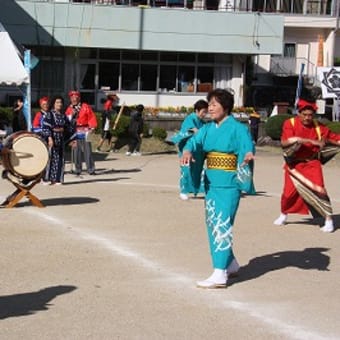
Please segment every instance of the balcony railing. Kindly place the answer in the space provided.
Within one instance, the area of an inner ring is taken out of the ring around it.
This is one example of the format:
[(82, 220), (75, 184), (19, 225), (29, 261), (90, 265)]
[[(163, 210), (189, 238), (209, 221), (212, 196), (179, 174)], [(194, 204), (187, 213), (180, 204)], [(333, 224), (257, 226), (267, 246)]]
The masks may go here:
[(253, 12), (279, 13), (288, 15), (290, 14), (335, 16), (339, 17), (339, 4), (337, 4), (337, 0), (216, 0), (133, 0), (25, 0), (28, 1), (34, 1), (64, 3), (85, 3), (97, 5), (118, 6), (134, 6), (157, 7), (173, 7), (200, 10), (216, 10), (233, 12), (234, 11), (238, 12), (242, 11)]
[(301, 64), (305, 64), (304, 71), (304, 75), (311, 79), (315, 77), (316, 73), (316, 65), (304, 58), (283, 57), (281, 56), (271, 56), (270, 72), (275, 75), (280, 76), (288, 76), (299, 75), (301, 68)]

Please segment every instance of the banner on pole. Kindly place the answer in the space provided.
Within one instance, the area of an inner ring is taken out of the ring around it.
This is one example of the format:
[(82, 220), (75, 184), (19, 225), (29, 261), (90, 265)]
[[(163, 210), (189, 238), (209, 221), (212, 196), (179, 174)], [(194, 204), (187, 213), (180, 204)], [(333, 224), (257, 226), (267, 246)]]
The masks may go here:
[(295, 101), (295, 106), (294, 104), (295, 112), (297, 109), (297, 104), (300, 97), (303, 86), (303, 76), (305, 65), (304, 63), (301, 63), (300, 71), (299, 75), (298, 82), (296, 90)]
[(29, 83), (25, 86), (23, 99), (24, 99), (23, 111), (27, 124), (27, 130), (30, 131), (32, 127), (31, 122), (31, 86), (30, 79), (31, 59), (30, 50), (25, 50), (24, 55), (24, 66), (26, 70), (29, 77)]
[(324, 99), (329, 98), (336, 98), (340, 97), (340, 67), (321, 67), (317, 69), (318, 80), (320, 81), (321, 85), (322, 92), (322, 96)]

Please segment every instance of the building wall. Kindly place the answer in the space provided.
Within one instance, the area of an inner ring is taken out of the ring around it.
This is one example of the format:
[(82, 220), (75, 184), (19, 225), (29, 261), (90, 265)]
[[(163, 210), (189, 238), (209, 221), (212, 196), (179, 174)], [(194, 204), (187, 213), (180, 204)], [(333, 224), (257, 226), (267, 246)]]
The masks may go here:
[[(340, 37), (335, 44), (334, 40), (333, 29), (323, 27), (317, 28), (313, 23), (312, 27), (300, 27), (293, 27), (290, 25), (284, 29), (284, 43), (291, 43), (296, 45), (296, 59), (295, 74), (299, 74), (302, 62), (305, 64), (304, 74), (310, 77), (315, 77), (316, 73), (316, 68), (318, 65), (319, 43), (319, 36), (323, 37), (324, 41), (323, 48), (323, 66), (329, 66), (333, 65), (333, 57), (340, 54)], [(270, 63), (268, 63), (268, 56), (259, 56), (258, 60), (259, 72), (270, 72)]]
[[(245, 64), (246, 54), (280, 54), (282, 50), (283, 27), (284, 19), (282, 15), (245, 12), (198, 11), (183, 9), (161, 8), (145, 8), (118, 6), (103, 6), (92, 4), (10, 0), (1, 0), (0, 20), (15, 41), (31, 48), (46, 47), (54, 49), (65, 48), (66, 54), (59, 56), (50, 56), (56, 66), (64, 65), (63, 88), (50, 89), (45, 90), (64, 94), (71, 88), (78, 88), (82, 62), (86, 62), (86, 56), (75, 56), (74, 52), (78, 49), (113, 49), (143, 51), (166, 51), (208, 53), (221, 56), (226, 55), (233, 56), (231, 65), (224, 64), (227, 69), (231, 66), (231, 77), (216, 83), (219, 87), (230, 88), (234, 91), (236, 105), (243, 105)], [(190, 106), (198, 99), (204, 97), (206, 93), (164, 93), (157, 88), (153, 93), (145, 93), (124, 91), (118, 94), (127, 105), (142, 103), (152, 106)], [(98, 86), (94, 85), (95, 107), (100, 109), (100, 100), (103, 93)], [(35, 102), (45, 89), (32, 88), (32, 98)], [(40, 61), (47, 63), (49, 58)]]
[(110, 7), (76, 3), (72, 4), (24, 1), (2, 0), (0, 16), (0, 20), (14, 39), (28, 45), (56, 45), (80, 47), (118, 48), (152, 50), (181, 51), (203, 51), (219, 53), (264, 54), (281, 53), (283, 32), (283, 16), (254, 13), (235, 13), (212, 11), (196, 11), (183, 9), (123, 7), (115, 6)]

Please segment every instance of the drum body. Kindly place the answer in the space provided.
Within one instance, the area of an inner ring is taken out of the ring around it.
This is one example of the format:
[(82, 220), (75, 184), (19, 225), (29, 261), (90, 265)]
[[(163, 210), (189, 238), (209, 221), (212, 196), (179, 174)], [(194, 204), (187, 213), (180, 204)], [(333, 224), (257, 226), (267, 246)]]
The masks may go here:
[(9, 135), (4, 141), (2, 146), (8, 150), (2, 152), (2, 160), (4, 168), (9, 171), (14, 175), (22, 178), (29, 179), (35, 178), (41, 174), (47, 166), (49, 159), (49, 152), (46, 143), (41, 138), (41, 137), (31, 132), (24, 131), (20, 131)]

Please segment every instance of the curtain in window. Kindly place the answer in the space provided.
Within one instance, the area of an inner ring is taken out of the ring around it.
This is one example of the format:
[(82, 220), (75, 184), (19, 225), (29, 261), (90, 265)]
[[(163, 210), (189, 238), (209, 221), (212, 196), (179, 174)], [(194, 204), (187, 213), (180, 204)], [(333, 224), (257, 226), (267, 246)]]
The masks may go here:
[(226, 89), (231, 88), (231, 68), (229, 67), (215, 67), (214, 70), (215, 87), (218, 88)]

